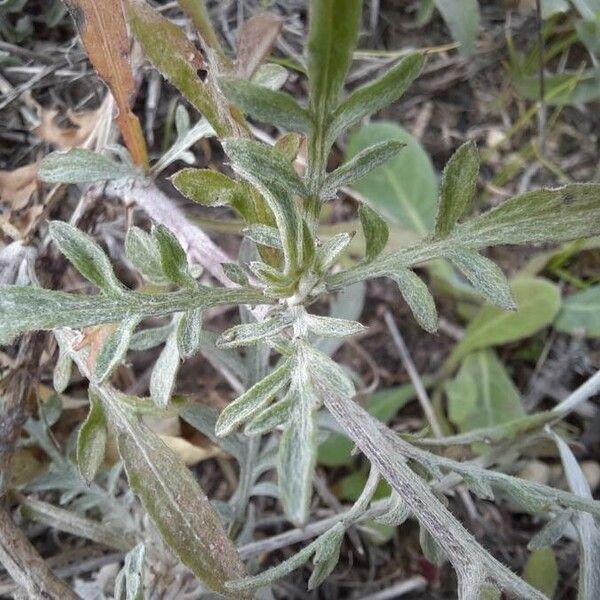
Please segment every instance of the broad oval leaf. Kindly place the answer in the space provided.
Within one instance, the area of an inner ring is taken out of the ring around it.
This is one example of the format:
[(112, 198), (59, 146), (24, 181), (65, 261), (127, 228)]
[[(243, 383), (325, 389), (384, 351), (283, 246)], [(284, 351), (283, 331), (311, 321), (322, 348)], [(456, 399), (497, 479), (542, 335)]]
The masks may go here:
[(187, 168), (179, 171), (171, 177), (171, 181), (177, 190), (185, 196), (195, 202), (211, 207), (227, 205), (231, 204), (239, 190), (239, 184), (222, 173), (208, 169), (201, 169)]
[(480, 22), (480, 14), (479, 5), (477, 0), (435, 0), (435, 5), (442, 15), (448, 26), (452, 34), (453, 39), (461, 44), (460, 48), (463, 53), (467, 55), (473, 54), (479, 30)]
[(578, 334), (583, 333), (589, 337), (600, 337), (600, 285), (596, 285), (590, 287), (586, 290), (575, 293), (564, 300), (562, 307), (555, 324), (556, 329), (560, 331), (572, 334)]
[(507, 343), (528, 337), (552, 323), (560, 308), (561, 300), (560, 292), (556, 285), (542, 278), (523, 278), (516, 279), (512, 284), (511, 288), (517, 304), (517, 310), (513, 312), (507, 312), (490, 305), (484, 306), (470, 323), (463, 338), (455, 347), (447, 363), (447, 369), (456, 366), (464, 356), (476, 350)]
[(153, 283), (163, 285), (169, 281), (165, 274), (162, 266), (160, 253), (157, 242), (149, 233), (135, 226), (133, 226), (128, 229), (125, 240), (125, 249), (126, 255), (136, 269), (141, 273), (144, 278)]
[(52, 221), (49, 226), (51, 236), (58, 246), (60, 250), (82, 275), (101, 289), (104, 293), (121, 295), (126, 291), (123, 285), (116, 277), (109, 259), (101, 248), (91, 237), (72, 225), (61, 221)]
[(359, 129), (350, 137), (345, 160), (349, 160), (363, 150), (377, 143), (392, 140), (406, 144), (402, 153), (353, 184), (353, 188), (368, 199), (372, 207), (393, 222), (418, 233), (424, 235), (433, 228), (438, 195), (437, 177), (430, 159), (418, 141), (404, 129), (390, 122), (376, 122)]

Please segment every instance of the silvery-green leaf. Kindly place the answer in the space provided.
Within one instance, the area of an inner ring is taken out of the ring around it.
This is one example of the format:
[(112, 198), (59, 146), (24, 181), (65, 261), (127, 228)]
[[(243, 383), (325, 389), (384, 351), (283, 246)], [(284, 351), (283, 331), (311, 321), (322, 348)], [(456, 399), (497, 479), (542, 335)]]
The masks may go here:
[(437, 312), (433, 298), (426, 285), (416, 273), (409, 269), (398, 269), (389, 275), (398, 285), (401, 293), (404, 299), (410, 308), (417, 322), (428, 332), (433, 333), (437, 330), (438, 322)]
[(260, 322), (248, 323), (237, 325), (225, 331), (217, 341), (217, 346), (221, 348), (233, 348), (246, 345), (253, 344), (265, 338), (271, 337), (287, 328), (294, 318), (290, 315), (279, 313)]
[(333, 389), (337, 392), (349, 398), (353, 396), (355, 392), (354, 385), (342, 367), (325, 354), (306, 344), (305, 344), (298, 350), (302, 361), (301, 368), (314, 380), (318, 380), (324, 386)]
[(185, 287), (197, 288), (197, 281), (190, 275), (187, 256), (185, 251), (173, 233), (163, 225), (158, 224), (153, 227), (152, 233), (153, 237), (157, 244), (160, 255), (162, 268), (165, 274), (172, 282)]
[(388, 140), (373, 145), (363, 150), (354, 156), (347, 162), (326, 176), (321, 191), (321, 196), (325, 199), (335, 198), (337, 192), (340, 188), (360, 179), (374, 169), (388, 161), (392, 157), (399, 153), (406, 144), (395, 140)]
[(440, 202), (436, 219), (435, 234), (439, 237), (444, 237), (448, 235), (459, 220), (471, 206), (475, 194), (477, 179), (479, 171), (479, 159), (476, 144), (469, 140), (461, 146), (451, 157), (444, 170), (440, 193)]
[(259, 66), (256, 72), (252, 76), (251, 81), (256, 84), (272, 90), (278, 90), (284, 85), (288, 77), (288, 72), (286, 68), (279, 64), (267, 62)]
[(179, 320), (177, 335), (177, 342), (179, 353), (182, 358), (188, 358), (194, 355), (200, 350), (201, 344), (202, 316), (202, 309), (197, 309), (184, 313)]
[(277, 228), (261, 224), (253, 224), (243, 229), (243, 235), (258, 244), (274, 248), (281, 249), (283, 248), (280, 235)]
[(517, 308), (514, 298), (507, 279), (503, 272), (494, 262), (474, 251), (466, 249), (455, 247), (446, 255), (451, 261), (464, 275), (473, 286), (477, 290), (492, 304), (496, 305), (505, 310), (513, 310)]
[(268, 407), (257, 414), (248, 422), (244, 428), (244, 434), (249, 435), (262, 435), (284, 424), (290, 417), (293, 406), (294, 395), (287, 394), (283, 399)]
[(82, 275), (97, 286), (104, 292), (108, 294), (121, 294), (125, 293), (125, 288), (116, 277), (109, 259), (101, 248), (91, 237), (75, 227), (65, 222), (57, 221), (51, 221), (49, 228), (50, 234), (60, 250)]
[(298, 552), (294, 554), (288, 559), (269, 569), (257, 575), (236, 580), (230, 581), (225, 584), (227, 589), (233, 592), (246, 592), (255, 590), (270, 585), (306, 563), (315, 551), (318, 539), (305, 547)]
[(221, 413), (216, 425), (216, 435), (220, 437), (230, 434), (238, 425), (251, 417), (267, 405), (284, 386), (289, 383), (289, 375), (292, 366), (290, 360), (286, 360), (265, 377), (226, 407)]
[(73, 148), (66, 152), (54, 152), (44, 158), (41, 162), (39, 172), (40, 179), (50, 183), (89, 183), (135, 177), (140, 175), (138, 171), (129, 165), (117, 162), (103, 155), (81, 148)]
[(559, 331), (574, 334), (583, 334), (589, 337), (600, 337), (600, 285), (596, 284), (567, 297), (563, 303), (559, 314), (555, 323), (555, 328)]
[(260, 191), (275, 216), (285, 255), (287, 270), (292, 270), (296, 265), (299, 259), (302, 221), (294, 200), (294, 195), (306, 196), (306, 190), (304, 184), (296, 174), (290, 162), (278, 151), (263, 144), (249, 140), (239, 139), (229, 139), (222, 142), (224, 150), (231, 159), (237, 171)]
[(217, 171), (206, 169), (185, 168), (179, 171), (170, 178), (171, 181), (177, 190), (182, 194), (195, 202), (208, 206), (222, 206), (232, 204), (240, 189), (240, 185), (229, 177)]
[[(600, 571), (598, 567), (600, 560), (600, 525), (590, 514), (579, 512), (572, 518), (579, 537), (580, 550), (578, 592), (578, 600), (585, 600), (598, 597), (600, 593)], [(566, 442), (553, 431), (552, 436), (558, 448), (569, 487), (574, 494), (583, 498), (592, 500), (593, 496), (588, 482), (573, 453)]]
[(339, 556), (342, 542), (344, 537), (345, 529), (341, 523), (338, 523), (323, 535), (318, 538), (319, 542), (316, 548), (313, 560), (314, 568), (307, 586), (309, 590), (316, 589), (331, 573), (339, 561)]
[(320, 316), (310, 314), (305, 316), (306, 325), (309, 331), (319, 336), (328, 337), (345, 337), (355, 335), (365, 331), (365, 327), (359, 322), (336, 318)]
[(365, 259), (368, 263), (378, 257), (386, 246), (389, 236), (389, 231), (386, 221), (375, 211), (362, 203), (359, 209), (359, 214), (365, 238)]
[(415, 53), (402, 59), (379, 78), (356, 89), (339, 106), (334, 113), (330, 136), (334, 140), (343, 131), (359, 121), (364, 117), (374, 113), (397, 100), (420, 73), (426, 58), (422, 53)]
[(310, 117), (306, 109), (302, 108), (290, 94), (277, 90), (273, 90), (256, 83), (230, 77), (226, 77), (219, 80), (225, 95), (245, 113), (262, 122), (271, 124), (286, 130), (308, 133), (312, 125)]
[(270, 285), (281, 286), (287, 286), (293, 283), (293, 281), (290, 276), (271, 266), (263, 262), (255, 261), (248, 264), (249, 269), (261, 280)]
[(174, 326), (170, 323), (165, 325), (157, 327), (145, 329), (137, 332), (133, 335), (129, 344), (129, 348), (134, 351), (144, 351), (155, 347), (165, 342)]
[(446, 554), (437, 542), (425, 527), (420, 526), (420, 530), (419, 537), (421, 548), (426, 559), (432, 563), (438, 565), (442, 565), (447, 559)]
[(108, 377), (125, 356), (129, 346), (134, 330), (139, 323), (140, 317), (134, 316), (123, 320), (110, 334), (104, 343), (97, 358), (94, 370), (97, 381), (102, 381)]
[(386, 512), (375, 519), (377, 523), (380, 523), (392, 527), (397, 527), (404, 523), (410, 515), (410, 511), (403, 499), (394, 489), (390, 497), (389, 506)]
[(463, 478), (465, 483), (469, 490), (475, 494), (479, 498), (485, 500), (494, 500), (494, 495), (493, 490), (490, 484), (486, 481), (480, 478), (471, 475), (463, 474)]
[(60, 349), (56, 364), (53, 371), (53, 386), (57, 394), (62, 394), (67, 387), (70, 381), (72, 369), (72, 361), (69, 355)]
[(168, 166), (179, 159), (185, 160), (189, 153), (189, 149), (200, 139), (214, 135), (214, 131), (211, 125), (205, 119), (201, 119), (191, 128), (189, 128), (189, 114), (187, 117), (187, 123), (184, 123), (180, 116), (187, 113), (182, 105), (178, 105), (176, 113), (176, 120), (178, 136), (176, 140), (173, 144), (159, 159), (151, 168), (151, 173), (155, 177), (163, 171)]
[(89, 396), (90, 406), (87, 417), (79, 431), (77, 442), (77, 462), (79, 470), (83, 478), (89, 483), (93, 480), (104, 459), (107, 437), (106, 419), (103, 406), (92, 391), (90, 390)]
[(477, 600), (501, 600), (502, 594), (500, 590), (495, 586), (489, 584), (485, 584), (481, 586)]
[(180, 364), (180, 356), (178, 350), (178, 327), (176, 326), (169, 335), (152, 371), (149, 387), (151, 397), (155, 404), (160, 407), (166, 407), (169, 403), (175, 384), (177, 374)]
[(125, 552), (131, 549), (135, 542), (135, 536), (129, 531), (120, 526), (107, 522), (101, 523), (95, 520), (80, 516), (72, 510), (67, 510), (29, 496), (21, 500), (21, 515), (26, 518), (78, 537), (87, 539), (106, 546)]
[(436, 8), (440, 11), (452, 34), (453, 39), (460, 43), (460, 51), (467, 55), (473, 54), (476, 49), (476, 44), (480, 23), (480, 10), (477, 0), (435, 0)]
[(300, 134), (292, 132), (288, 132), (277, 139), (275, 143), (274, 147), (290, 161), (294, 161), (296, 158), (300, 149), (304, 137)]
[(146, 550), (144, 543), (140, 543), (126, 554), (124, 563), (115, 580), (114, 600), (144, 600), (144, 593), (143, 576)]
[(527, 548), (532, 551), (546, 547), (551, 547), (560, 539), (564, 536), (567, 531), (572, 525), (571, 521), (574, 515), (574, 511), (570, 510), (562, 510), (553, 518), (544, 525), (541, 530), (532, 537), (528, 543)]
[(160, 285), (168, 282), (162, 267), (159, 249), (155, 239), (145, 231), (135, 226), (133, 226), (128, 229), (125, 240), (125, 251), (128, 258), (136, 269), (149, 281)]
[(235, 263), (222, 263), (222, 268), (226, 275), (232, 282), (237, 284), (241, 286), (248, 285), (248, 277), (246, 273), (240, 266)]
[(294, 409), (288, 421), (279, 445), (277, 470), (281, 501), (286, 515), (291, 522), (298, 526), (304, 525), (308, 517), (309, 507), (312, 492), (312, 481), (314, 473), (316, 458), (316, 426), (314, 413), (312, 405), (313, 400), (309, 391), (305, 387), (295, 389)]
[(335, 262), (341, 253), (345, 250), (352, 240), (355, 234), (344, 233), (337, 234), (323, 243), (322, 246), (317, 249), (316, 256), (316, 265), (320, 272), (324, 273), (335, 264)]

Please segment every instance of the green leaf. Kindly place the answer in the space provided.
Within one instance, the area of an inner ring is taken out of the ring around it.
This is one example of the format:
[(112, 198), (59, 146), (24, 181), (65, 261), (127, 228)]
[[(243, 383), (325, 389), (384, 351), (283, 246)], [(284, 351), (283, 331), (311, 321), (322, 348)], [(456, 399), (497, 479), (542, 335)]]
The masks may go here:
[(437, 215), (435, 230), (436, 236), (443, 238), (450, 233), (458, 221), (472, 205), (475, 193), (480, 164), (476, 143), (469, 141), (461, 146), (452, 156), (445, 167), (442, 179), (440, 194), (440, 202)]
[(293, 316), (279, 313), (260, 322), (244, 323), (233, 327), (227, 330), (221, 335), (217, 341), (217, 347), (222, 348), (233, 348), (256, 343), (266, 338), (271, 337), (282, 331), (292, 323)]
[(246, 237), (257, 244), (266, 246), (278, 249), (282, 249), (282, 245), (281, 238), (277, 229), (277, 228), (259, 224), (253, 224), (243, 229), (243, 232)]
[(358, 122), (365, 117), (378, 111), (400, 98), (421, 71), (425, 61), (424, 54), (416, 53), (403, 58), (379, 78), (356, 89), (336, 109), (333, 116), (329, 136), (334, 141), (342, 132)]
[(271, 124), (285, 130), (307, 133), (311, 130), (312, 124), (309, 113), (297, 103), (295, 99), (289, 94), (278, 90), (272, 90), (260, 85), (239, 79), (229, 78), (219, 78), (220, 84), (226, 96), (244, 112), (259, 121)]
[(144, 568), (146, 553), (145, 545), (140, 543), (126, 554), (123, 568), (119, 572), (115, 580), (115, 587), (114, 596), (115, 600), (144, 600)]
[(244, 269), (236, 263), (222, 263), (222, 267), (225, 274), (232, 282), (242, 286), (249, 285), (248, 276)]
[(198, 309), (184, 313), (179, 320), (177, 335), (177, 343), (179, 354), (182, 358), (188, 358), (193, 356), (199, 352), (202, 345), (202, 340), (201, 336), (202, 330), (202, 310)]
[(222, 173), (208, 169), (201, 169), (187, 168), (179, 171), (171, 177), (171, 181), (177, 190), (185, 196), (195, 202), (211, 207), (229, 205), (234, 203), (240, 192), (240, 185), (236, 182)]
[(254, 416), (245, 426), (244, 431), (244, 435), (262, 435), (282, 425), (287, 422), (291, 414), (293, 406), (293, 396), (288, 394), (281, 400), (263, 410)]
[(327, 175), (324, 181), (320, 194), (323, 199), (335, 198), (337, 191), (342, 187), (361, 179), (369, 173), (395, 156), (405, 147), (405, 143), (394, 140), (389, 140), (372, 145), (359, 152), (349, 160), (332, 172)]
[(279, 492), (281, 500), (285, 513), (291, 522), (298, 526), (303, 525), (308, 520), (310, 500), (312, 495), (312, 481), (314, 473), (316, 458), (316, 440), (317, 428), (313, 409), (314, 400), (312, 391), (304, 385), (295, 388), (292, 413), (280, 442), (277, 467)]
[(73, 184), (84, 183), (91, 183), (109, 180), (116, 180), (126, 178), (139, 177), (140, 173), (133, 167), (127, 164), (117, 162), (103, 155), (87, 150), (79, 148), (73, 148), (65, 152), (54, 152), (45, 157), (40, 163), (39, 176), (42, 180), (51, 183), (69, 183)]
[(420, 326), (431, 334), (438, 330), (438, 317), (434, 300), (427, 286), (415, 272), (409, 269), (399, 269), (388, 275), (398, 284), (400, 292)]
[(469, 355), (465, 358), (455, 379), (446, 385), (446, 390), (449, 402), (448, 407), (449, 418), (456, 424), (461, 432), (498, 425), (524, 416), (520, 395), (507, 373), (504, 367), (492, 350), (487, 349), (479, 351)]
[(350, 137), (347, 149), (346, 161), (350, 159), (366, 148), (378, 143), (392, 140), (407, 145), (401, 155), (389, 161), (351, 186), (368, 199), (371, 206), (393, 222), (424, 235), (433, 228), (438, 194), (437, 177), (430, 159), (416, 138), (400, 127), (390, 122), (376, 122), (361, 128)]
[(361, 323), (354, 321), (323, 316), (311, 315), (306, 315), (305, 319), (307, 330), (317, 336), (330, 337), (346, 337), (355, 335), (362, 332), (366, 329)]
[(451, 250), (446, 256), (463, 274), (475, 289), (481, 293), (487, 301), (505, 310), (513, 310), (517, 308), (508, 281), (500, 268), (491, 260), (473, 251), (457, 247)]
[(460, 51), (467, 55), (473, 54), (476, 48), (475, 44), (478, 36), (480, 23), (480, 14), (478, 0), (435, 0), (435, 5), (442, 15), (452, 34), (453, 39), (461, 44)]
[(62, 394), (68, 386), (70, 382), (72, 370), (72, 361), (68, 354), (64, 352), (59, 347), (59, 353), (56, 364), (53, 371), (53, 387), (57, 394)]
[(93, 481), (104, 459), (106, 446), (107, 436), (106, 419), (103, 406), (91, 390), (89, 394), (90, 407), (87, 417), (79, 431), (77, 441), (77, 462), (79, 470), (82, 476), (88, 484)]
[(154, 365), (150, 379), (149, 390), (152, 399), (157, 406), (164, 408), (169, 404), (175, 385), (176, 376), (180, 365), (180, 355), (178, 349), (178, 334), (179, 324), (172, 329), (167, 339), (164, 347)]
[(130, 486), (140, 499), (164, 540), (187, 567), (204, 583), (213, 590), (230, 598), (239, 598), (228, 593), (224, 587), (226, 581), (243, 576), (244, 570), (234, 546), (227, 536), (217, 514), (190, 472), (158, 437), (142, 424), (129, 425), (129, 431), (120, 435), (118, 439), (119, 452), (124, 462)]
[(503, 344), (526, 338), (552, 323), (560, 308), (561, 299), (559, 288), (545, 279), (524, 277), (515, 280), (510, 286), (517, 304), (517, 310), (513, 312), (507, 312), (490, 305), (484, 306), (470, 323), (463, 337), (455, 347), (446, 365), (455, 365), (468, 354), (476, 350)]
[(596, 285), (567, 297), (563, 302), (562, 307), (555, 324), (556, 330), (572, 334), (579, 334), (583, 333), (588, 337), (600, 337), (600, 285)]
[(103, 292), (113, 295), (122, 295), (126, 289), (116, 277), (109, 259), (101, 248), (91, 237), (72, 225), (61, 221), (51, 221), (49, 228), (50, 234), (60, 250), (82, 275), (100, 288)]
[(220, 437), (228, 435), (241, 423), (254, 415), (261, 409), (265, 407), (283, 387), (289, 383), (289, 376), (292, 364), (287, 360), (261, 380), (237, 398), (220, 413), (215, 429), (216, 435)]
[(316, 267), (320, 273), (324, 273), (335, 264), (335, 262), (343, 251), (348, 247), (353, 238), (353, 234), (345, 233), (346, 232), (337, 234), (323, 243), (321, 247), (318, 248), (316, 254)]
[(125, 240), (125, 251), (128, 258), (136, 269), (149, 281), (156, 284), (163, 285), (168, 282), (162, 267), (160, 253), (155, 239), (145, 231), (135, 226), (133, 226), (128, 229)]
[(362, 11), (362, 0), (311, 0), (309, 7), (309, 19), (310, 25), (307, 43), (307, 64), (310, 94), (310, 104), (313, 115), (320, 121), (327, 119), (329, 115), (336, 107), (352, 57), (357, 42)]
[(331, 573), (339, 561), (339, 557), (341, 546), (345, 532), (344, 526), (340, 523), (338, 523), (319, 538), (319, 544), (316, 549), (313, 560), (314, 568), (308, 582), (308, 590), (317, 589)]
[(286, 267), (289, 271), (294, 268), (298, 261), (301, 244), (301, 219), (294, 201), (293, 195), (306, 196), (306, 190), (303, 183), (294, 171), (290, 162), (278, 151), (264, 144), (249, 140), (239, 139), (228, 139), (223, 142), (224, 149), (233, 162), (237, 171), (261, 192), (274, 214), (286, 257)]
[(433, 564), (440, 566), (446, 562), (447, 557), (444, 551), (426, 528), (421, 525), (420, 528), (419, 539), (421, 548), (426, 559)]
[(95, 376), (98, 381), (102, 381), (109, 377), (112, 372), (123, 359), (129, 347), (133, 332), (139, 323), (140, 317), (134, 316), (123, 320), (109, 336), (103, 345), (99, 354), (94, 368)]
[(126, 9), (132, 33), (155, 68), (163, 74), (182, 94), (194, 106), (204, 115), (219, 136), (229, 134), (229, 129), (219, 109), (219, 101), (200, 78), (197, 71), (205, 67), (203, 58), (194, 45), (187, 37), (184, 31), (163, 17), (143, 0), (127, 0)]
[(558, 568), (554, 552), (551, 548), (542, 548), (531, 553), (524, 568), (523, 577), (527, 582), (550, 598), (553, 597), (558, 583), (559, 577)]
[(197, 288), (197, 282), (189, 271), (188, 261), (186, 253), (173, 233), (164, 226), (160, 224), (156, 224), (153, 228), (152, 233), (153, 237), (157, 244), (160, 255), (162, 269), (166, 276), (175, 284), (193, 289)]
[(137, 351), (144, 351), (156, 347), (165, 342), (173, 328), (172, 322), (167, 324), (168, 325), (145, 329), (137, 332), (133, 335), (129, 346), (130, 350)]
[(386, 246), (389, 236), (389, 229), (384, 219), (368, 206), (361, 204), (359, 211), (360, 219), (365, 238), (365, 259), (368, 263), (378, 257)]

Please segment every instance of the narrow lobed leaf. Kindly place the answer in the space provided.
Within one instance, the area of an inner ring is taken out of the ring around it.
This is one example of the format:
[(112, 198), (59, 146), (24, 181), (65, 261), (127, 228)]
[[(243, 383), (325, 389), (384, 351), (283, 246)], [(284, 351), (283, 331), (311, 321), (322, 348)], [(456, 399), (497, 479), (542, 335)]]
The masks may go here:
[(61, 221), (51, 221), (49, 228), (50, 234), (60, 250), (66, 257), (84, 277), (96, 285), (104, 292), (111, 295), (121, 295), (127, 290), (116, 277), (109, 259), (101, 248), (91, 237), (72, 225)]
[(312, 125), (309, 113), (297, 103), (293, 97), (284, 91), (272, 90), (248, 81), (229, 77), (220, 78), (219, 82), (226, 96), (235, 104), (241, 108), (243, 112), (261, 122), (272, 124), (282, 129), (306, 134), (310, 132)]
[(505, 310), (515, 310), (517, 306), (507, 279), (503, 272), (494, 262), (476, 252), (458, 247), (451, 249), (447, 256), (451, 261), (463, 274), (475, 289), (481, 293), (487, 301)]
[(217, 341), (217, 347), (222, 348), (233, 348), (241, 346), (253, 344), (266, 338), (271, 337), (289, 327), (293, 320), (291, 316), (279, 313), (260, 322), (248, 323), (244, 323), (233, 327), (227, 330), (221, 335)]
[(97, 358), (94, 370), (96, 379), (100, 382), (109, 377), (113, 371), (126, 355), (133, 333), (133, 332), (141, 320), (137, 315), (123, 320), (111, 333), (103, 345)]
[(443, 173), (440, 194), (440, 202), (436, 219), (435, 234), (441, 238), (446, 237), (452, 230), (458, 221), (467, 211), (471, 207), (475, 193), (480, 164), (476, 143), (469, 141), (458, 148), (447, 163)]
[(324, 242), (321, 247), (318, 248), (316, 254), (316, 267), (320, 273), (324, 273), (335, 264), (335, 262), (343, 251), (348, 247), (354, 236), (353, 234), (343, 232), (336, 235)]
[(79, 431), (77, 441), (77, 462), (79, 470), (82, 476), (88, 484), (93, 481), (104, 459), (107, 439), (107, 429), (105, 412), (102, 405), (91, 389), (89, 395), (90, 407), (87, 417)]
[(350, 184), (360, 179), (398, 154), (406, 144), (397, 140), (386, 140), (373, 145), (361, 151), (341, 166), (326, 176), (320, 193), (323, 199), (328, 199), (335, 198), (337, 191), (342, 187)]
[(120, 163), (101, 154), (80, 148), (73, 148), (65, 152), (54, 152), (45, 157), (40, 163), (39, 178), (49, 183), (68, 183), (72, 184), (87, 183), (94, 183), (104, 181), (140, 177), (140, 172), (126, 163)]
[(171, 331), (152, 371), (149, 387), (151, 398), (158, 407), (165, 408), (169, 404), (175, 385), (176, 376), (180, 365), (180, 356), (178, 350), (178, 325)]
[(164, 226), (160, 224), (156, 224), (153, 228), (152, 233), (153, 237), (157, 244), (160, 255), (162, 268), (166, 276), (173, 282), (184, 287), (197, 288), (197, 282), (189, 271), (188, 261), (186, 253), (173, 233)]
[(305, 317), (307, 329), (315, 335), (326, 337), (348, 337), (363, 332), (366, 328), (359, 322), (323, 316), (311, 315), (310, 314)]
[(419, 75), (425, 62), (425, 56), (421, 53), (415, 53), (403, 58), (379, 78), (358, 88), (337, 107), (333, 116), (329, 136), (333, 141), (345, 130), (349, 128), (363, 118), (380, 110), (398, 99)]
[(365, 260), (370, 263), (381, 254), (387, 244), (389, 236), (389, 229), (384, 219), (375, 211), (366, 205), (361, 204), (359, 211), (360, 219), (365, 238)]
[(184, 313), (179, 320), (177, 334), (177, 343), (179, 355), (183, 358), (188, 358), (193, 356), (200, 351), (202, 344), (202, 309), (196, 309)]
[(215, 428), (216, 435), (220, 437), (225, 436), (232, 432), (238, 425), (252, 416), (267, 405), (274, 397), (289, 381), (289, 376), (292, 366), (290, 360), (286, 360), (264, 378), (231, 403), (221, 412)]
[(313, 560), (314, 568), (308, 583), (308, 590), (317, 589), (332, 572), (339, 560), (339, 556), (342, 542), (344, 537), (345, 529), (341, 523), (338, 523), (318, 539), (319, 543), (316, 549)]
[(244, 428), (244, 435), (262, 435), (282, 425), (287, 422), (291, 415), (294, 397), (292, 394), (287, 394), (283, 399), (268, 407), (257, 414), (248, 422)]
[(398, 285), (401, 294), (411, 310), (416, 320), (424, 329), (430, 333), (436, 333), (438, 325), (438, 318), (434, 300), (426, 285), (416, 273), (409, 269), (399, 269), (389, 274), (389, 275)]

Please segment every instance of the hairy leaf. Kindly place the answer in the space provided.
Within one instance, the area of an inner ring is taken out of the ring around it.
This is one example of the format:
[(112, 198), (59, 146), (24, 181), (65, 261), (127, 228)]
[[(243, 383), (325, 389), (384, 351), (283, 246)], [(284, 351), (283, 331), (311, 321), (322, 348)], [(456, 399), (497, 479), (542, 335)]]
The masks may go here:
[(135, 226), (133, 226), (128, 229), (125, 240), (125, 250), (127, 257), (138, 271), (149, 281), (156, 284), (163, 285), (169, 281), (164, 272), (162, 265), (160, 252), (155, 238), (145, 231)]
[(65, 222), (53, 221), (50, 225), (50, 234), (61, 251), (84, 277), (99, 287), (103, 292), (113, 295), (122, 295), (126, 289), (116, 277), (109, 259), (101, 248), (91, 237), (75, 227)]
[(239, 184), (222, 173), (208, 169), (201, 169), (187, 168), (179, 171), (171, 177), (171, 181), (178, 191), (195, 202), (212, 207), (232, 204), (240, 190)]
[(594, 285), (583, 291), (578, 292), (566, 298), (563, 303), (555, 324), (556, 330), (572, 334), (578, 334), (582, 333), (589, 337), (600, 337), (600, 285)]
[(51, 183), (92, 183), (104, 181), (139, 177), (140, 173), (130, 165), (118, 162), (101, 154), (80, 148), (72, 148), (65, 152), (54, 152), (45, 157), (40, 163), (39, 176), (42, 180)]
[(244, 323), (233, 327), (224, 332), (217, 341), (217, 347), (224, 348), (232, 348), (252, 344), (276, 334), (289, 326), (292, 323), (293, 317), (279, 313), (260, 322), (250, 323)]
[(380, 110), (398, 99), (420, 73), (425, 61), (424, 54), (416, 53), (403, 58), (379, 78), (360, 87), (353, 91), (336, 109), (333, 116), (329, 134), (331, 140), (335, 140), (342, 132), (358, 122), (363, 118)]
[(326, 337), (345, 337), (355, 335), (366, 330), (361, 323), (354, 321), (323, 316), (311, 315), (306, 315), (305, 319), (307, 328), (311, 332), (316, 335)]
[(293, 395), (287, 394), (283, 399), (268, 407), (257, 414), (247, 423), (244, 429), (244, 434), (249, 435), (262, 435), (282, 425), (289, 420), (292, 411), (294, 398)]
[(316, 548), (313, 560), (314, 568), (308, 583), (308, 589), (311, 590), (315, 589), (322, 584), (325, 579), (329, 576), (339, 561), (339, 555), (345, 531), (344, 527), (340, 522), (319, 538), (319, 544)]
[(309, 114), (304, 108), (300, 106), (292, 96), (285, 92), (270, 89), (252, 82), (231, 78), (221, 78), (220, 83), (224, 92), (231, 101), (237, 105), (247, 114), (261, 122), (272, 124), (284, 130), (305, 133), (309, 133), (313, 124)]
[(188, 358), (194, 356), (200, 349), (202, 345), (202, 340), (201, 336), (202, 328), (202, 312), (199, 308), (185, 313), (180, 317), (177, 333), (177, 343), (179, 354), (182, 358)]
[(164, 408), (169, 404), (175, 385), (176, 376), (180, 365), (180, 356), (178, 350), (178, 326), (172, 330), (167, 339), (165, 345), (158, 358), (153, 368), (150, 380), (149, 389), (152, 399), (157, 406)]
[(436, 221), (435, 232), (438, 237), (444, 237), (448, 235), (459, 220), (471, 206), (475, 193), (480, 164), (476, 144), (470, 141), (463, 144), (451, 157), (444, 170), (440, 193), (440, 202)]
[(115, 579), (115, 600), (144, 600), (144, 594), (143, 575), (146, 552), (145, 547), (143, 543), (139, 543), (136, 547), (126, 554), (123, 567)]
[(160, 256), (162, 269), (166, 276), (173, 282), (179, 285), (193, 289), (197, 289), (197, 282), (191, 274), (190, 275), (187, 254), (173, 233), (163, 225), (158, 224), (153, 227), (152, 235), (157, 244), (158, 249)]
[(384, 219), (373, 210), (364, 204), (359, 207), (359, 214), (365, 238), (365, 260), (369, 262), (373, 260), (379, 256), (386, 246), (389, 236), (389, 229)]
[(90, 406), (88, 414), (78, 434), (77, 443), (77, 462), (79, 470), (82, 476), (88, 484), (92, 482), (101, 465), (104, 460), (107, 437), (107, 429), (105, 413), (102, 405), (91, 389), (89, 395)]
[(139, 323), (140, 319), (134, 316), (123, 320), (122, 323), (113, 330), (104, 343), (96, 360), (95, 369), (95, 376), (98, 381), (102, 381), (110, 376), (112, 372), (125, 356), (134, 330)]
[(451, 249), (447, 256), (451, 261), (463, 274), (475, 289), (482, 294), (487, 301), (505, 310), (513, 310), (517, 308), (509, 283), (501, 269), (492, 261), (476, 252), (458, 247)]
[(323, 243), (322, 246), (317, 249), (316, 256), (316, 265), (320, 272), (323, 273), (333, 266), (339, 256), (349, 245), (353, 238), (353, 234), (345, 233), (346, 232), (337, 234)]
[(418, 275), (413, 271), (409, 269), (399, 269), (388, 275), (398, 284), (400, 292), (405, 300), (418, 323), (427, 331), (431, 333), (437, 332), (438, 322), (438, 318), (434, 300), (426, 285)]

